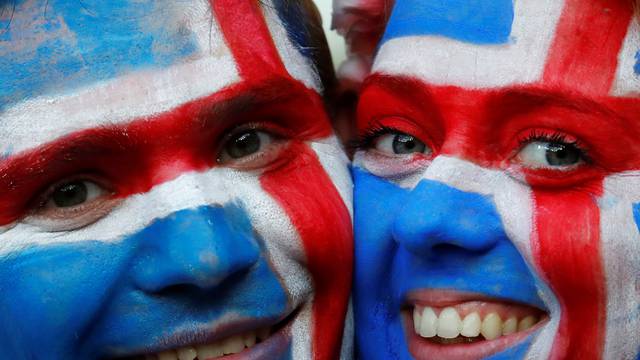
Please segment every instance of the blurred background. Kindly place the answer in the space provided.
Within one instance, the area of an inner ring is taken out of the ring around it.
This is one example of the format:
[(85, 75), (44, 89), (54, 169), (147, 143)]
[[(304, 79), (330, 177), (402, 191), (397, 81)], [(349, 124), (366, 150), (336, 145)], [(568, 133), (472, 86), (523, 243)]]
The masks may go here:
[(346, 57), (345, 47), (343, 39), (334, 31), (330, 30), (332, 7), (332, 0), (314, 0), (322, 15), (323, 21), (323, 25), (329, 44), (332, 55), (334, 66), (338, 67)]

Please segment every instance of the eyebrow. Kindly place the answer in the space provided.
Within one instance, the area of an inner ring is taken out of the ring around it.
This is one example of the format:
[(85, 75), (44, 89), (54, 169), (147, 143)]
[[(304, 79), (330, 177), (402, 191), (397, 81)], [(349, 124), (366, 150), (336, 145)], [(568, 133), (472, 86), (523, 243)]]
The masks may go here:
[[(496, 125), (509, 120), (514, 116), (538, 109), (553, 107), (559, 107), (587, 114), (596, 114), (603, 115), (602, 119), (618, 127), (624, 127), (626, 120), (613, 109), (606, 105), (576, 93), (571, 93), (541, 89), (534, 86), (518, 86), (510, 88), (473, 90), (485, 93), (489, 95), (486, 108), (499, 109), (492, 118)], [(382, 75), (374, 75), (365, 82), (363, 89), (374, 85), (392, 93), (402, 92), (403, 96), (415, 104), (430, 107), (438, 107), (437, 103), (430, 93), (431, 86), (419, 80), (405, 77)], [(455, 87), (452, 85), (445, 85), (444, 87)], [(432, 87), (443, 87), (442, 85)]]

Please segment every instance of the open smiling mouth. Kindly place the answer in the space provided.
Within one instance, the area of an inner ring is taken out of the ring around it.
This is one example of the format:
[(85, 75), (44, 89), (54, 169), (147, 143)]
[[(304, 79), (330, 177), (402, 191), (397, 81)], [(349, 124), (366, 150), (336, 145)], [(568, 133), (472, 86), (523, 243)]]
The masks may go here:
[(410, 300), (402, 312), (410, 352), (416, 359), (439, 358), (462, 360), (483, 358), (513, 346), (525, 339), (528, 335), (546, 323), (548, 316), (544, 311), (530, 306), (477, 297), (463, 296), (456, 299), (450, 295), (436, 299), (431, 294)]
[(226, 360), (238, 360), (248, 358), (270, 358), (284, 349), (290, 343), (290, 328), (298, 313), (298, 309), (279, 322), (271, 326), (266, 326), (251, 330), (241, 332), (222, 338), (210, 340), (196, 341), (188, 345), (179, 346), (161, 351), (140, 355), (117, 358), (121, 360), (206, 360), (222, 358)]

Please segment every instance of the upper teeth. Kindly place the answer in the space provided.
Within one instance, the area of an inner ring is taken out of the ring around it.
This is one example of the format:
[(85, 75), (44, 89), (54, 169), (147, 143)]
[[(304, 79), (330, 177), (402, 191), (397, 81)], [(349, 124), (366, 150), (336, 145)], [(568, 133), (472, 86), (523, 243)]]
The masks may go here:
[(452, 307), (447, 307), (441, 310), (438, 316), (433, 308), (427, 306), (423, 308), (416, 306), (413, 312), (413, 320), (415, 332), (422, 337), (431, 338), (436, 336), (446, 339), (451, 339), (456, 338), (461, 335), (465, 337), (476, 337), (481, 334), (486, 340), (492, 340), (498, 338), (503, 335), (509, 335), (519, 331), (523, 331), (528, 329), (535, 325), (539, 320), (537, 316), (533, 315), (528, 315), (519, 320), (516, 316), (509, 316), (503, 321), (498, 313), (492, 312), (485, 315), (483, 320), (478, 312), (472, 312), (461, 318), (457, 310)]
[(203, 360), (214, 359), (226, 355), (240, 353), (246, 348), (251, 348), (258, 342), (263, 341), (269, 337), (270, 333), (270, 329), (266, 328), (255, 331), (250, 331), (246, 333), (232, 336), (210, 344), (183, 347), (176, 349), (164, 351), (156, 354), (149, 354), (145, 356), (146, 360)]

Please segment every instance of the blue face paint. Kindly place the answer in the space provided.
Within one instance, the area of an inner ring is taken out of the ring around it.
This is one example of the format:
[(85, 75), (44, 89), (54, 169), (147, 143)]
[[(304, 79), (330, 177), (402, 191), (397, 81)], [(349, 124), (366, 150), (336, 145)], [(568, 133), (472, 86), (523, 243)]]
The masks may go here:
[(639, 229), (640, 232), (640, 204), (635, 204), (633, 207), (633, 212), (634, 218)]
[(394, 38), (418, 35), (427, 35), (442, 36), (468, 43), (477, 44), (503, 44), (508, 42), (514, 17), (513, 0), (397, 0), (387, 26), (382, 43)]
[[(289, 310), (288, 298), (281, 283), (265, 257), (264, 243), (257, 236), (245, 212), (240, 206), (234, 204), (221, 207), (206, 206), (176, 212), (113, 244), (94, 241), (32, 248), (3, 258), (0, 265), (0, 288), (3, 295), (0, 301), (0, 359), (90, 359), (105, 358), (157, 349), (169, 341), (190, 336), (192, 332), (231, 314), (251, 321), (248, 329), (234, 329), (235, 333), (270, 324)], [(285, 357), (291, 350), (283, 349)]]
[[(355, 259), (354, 302), (356, 329), (356, 345), (358, 356), (363, 359), (410, 359), (400, 313), (408, 292), (425, 289), (444, 289), (482, 294), (486, 296), (518, 302), (545, 309), (544, 304), (537, 294), (536, 281), (518, 251), (507, 236), (492, 199), (478, 194), (463, 192), (438, 182), (423, 180), (412, 190), (406, 190), (358, 168), (354, 168)], [(512, 355), (526, 353), (528, 341), (524, 341), (505, 351)]]
[(312, 62), (314, 62), (313, 55), (316, 50), (312, 43), (311, 36), (308, 31), (307, 24), (309, 17), (302, 5), (286, 1), (275, 1), (274, 5), (279, 17), (287, 31), (288, 36), (298, 51)]
[(116, 0), (112, 1), (86, 0), (78, 2), (62, 0), (42, 0), (34, 1), (16, 0), (15, 11), (8, 9), (12, 4), (4, 5), (0, 19), (0, 32), (0, 110), (26, 99), (53, 93), (60, 94), (99, 81), (105, 80), (140, 69), (167, 66), (188, 58), (198, 50), (195, 36), (186, 25), (177, 23), (177, 19), (167, 10), (167, 3), (150, 0)]
[(640, 51), (638, 51), (635, 55), (636, 63), (634, 66), (634, 71), (636, 75), (640, 75)]

